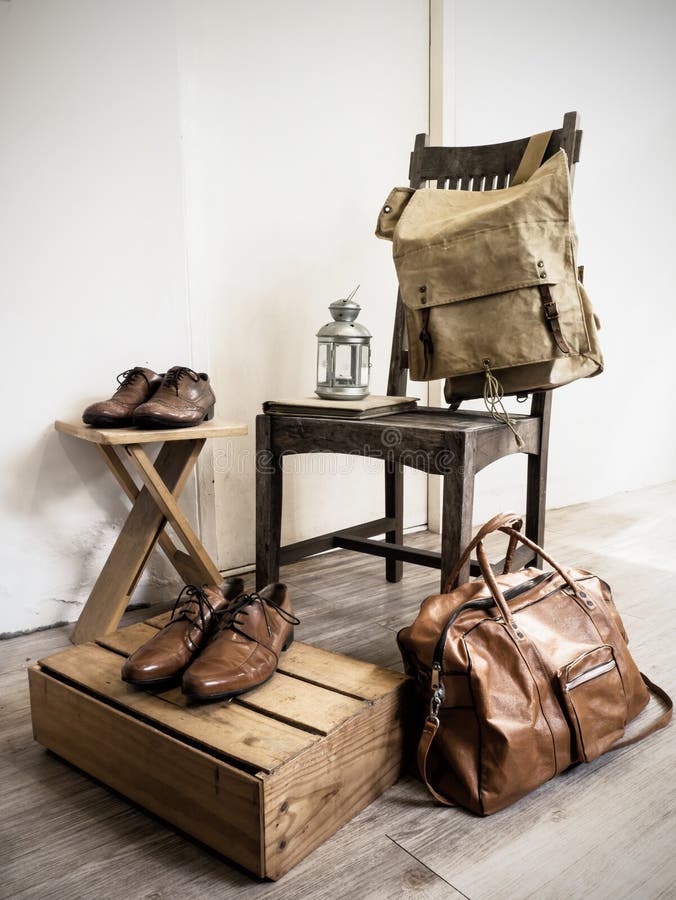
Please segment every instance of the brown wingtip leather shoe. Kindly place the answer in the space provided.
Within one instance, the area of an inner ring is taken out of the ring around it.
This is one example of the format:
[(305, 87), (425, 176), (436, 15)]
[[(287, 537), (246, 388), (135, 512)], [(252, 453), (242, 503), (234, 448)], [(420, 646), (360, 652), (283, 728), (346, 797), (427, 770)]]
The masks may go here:
[(158, 374), (148, 368), (142, 367), (133, 367), (117, 375), (119, 386), (111, 398), (91, 404), (84, 410), (82, 418), (84, 423), (97, 428), (109, 428), (131, 426), (134, 410), (151, 398), (162, 383), (165, 374)]
[(189, 699), (198, 701), (225, 700), (247, 692), (265, 683), (276, 671), (281, 651), (285, 650), (293, 643), (294, 627), (300, 621), (295, 617), (285, 584), (273, 583), (261, 591), (240, 597), (219, 618), (219, 626), (205, 648), (183, 675), (182, 690)]
[(201, 587), (185, 586), (176, 600), (170, 621), (148, 641), (134, 652), (123, 664), (121, 675), (123, 681), (141, 687), (159, 687), (175, 683), (194, 657), (205, 644), (217, 625), (217, 614), (223, 612), (234, 599), (243, 594), (244, 583), (241, 578), (226, 579), (221, 588), (206, 585)]
[(213, 418), (215, 398), (207, 373), (198, 373), (188, 367), (176, 366), (168, 370), (161, 385), (150, 400), (137, 407), (133, 416), (133, 424), (139, 428), (150, 429), (185, 427), (196, 425)]

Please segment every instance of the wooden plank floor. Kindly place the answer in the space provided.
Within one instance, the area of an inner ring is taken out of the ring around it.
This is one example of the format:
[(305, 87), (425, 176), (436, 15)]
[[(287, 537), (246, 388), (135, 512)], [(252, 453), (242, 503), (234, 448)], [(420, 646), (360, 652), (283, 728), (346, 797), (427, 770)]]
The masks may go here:
[[(68, 645), (68, 629), (58, 628), (0, 643), (0, 898), (58, 898), (62, 900), (192, 900), (240, 898), (319, 898), (483, 898), (557, 900), (676, 898), (676, 750), (673, 726), (636, 746), (572, 770), (505, 811), (487, 819), (433, 806), (419, 783), (405, 778), (276, 884), (261, 883), (46, 752), (32, 741), (25, 667)], [(548, 549), (563, 562), (590, 568), (611, 583), (640, 667), (672, 694), (676, 694), (676, 483), (548, 513)], [(382, 665), (401, 668), (394, 633), (414, 618), (422, 598), (436, 589), (437, 572), (405, 565), (403, 582), (394, 586), (384, 581), (384, 562), (342, 551), (301, 562), (282, 570), (302, 619), (298, 639)], [(410, 543), (429, 548), (438, 546), (438, 536), (423, 533), (409, 536)], [(148, 609), (127, 613), (125, 624), (148, 618)]]

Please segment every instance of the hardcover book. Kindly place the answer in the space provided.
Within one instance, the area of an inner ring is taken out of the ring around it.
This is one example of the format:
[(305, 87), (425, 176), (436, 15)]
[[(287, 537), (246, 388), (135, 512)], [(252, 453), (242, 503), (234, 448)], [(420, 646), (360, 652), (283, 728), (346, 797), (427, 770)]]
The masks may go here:
[(417, 405), (417, 398), (370, 395), (362, 400), (327, 400), (316, 397), (309, 397), (294, 399), (271, 400), (263, 403), (263, 411), (269, 414), (282, 415), (364, 419), (413, 410)]

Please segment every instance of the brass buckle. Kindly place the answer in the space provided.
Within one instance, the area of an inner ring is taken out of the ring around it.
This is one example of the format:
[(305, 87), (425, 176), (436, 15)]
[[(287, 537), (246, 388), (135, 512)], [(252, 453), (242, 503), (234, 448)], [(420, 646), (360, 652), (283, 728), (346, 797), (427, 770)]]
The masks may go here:
[(545, 318), (550, 321), (559, 317), (558, 310), (555, 301), (549, 301), (544, 304)]

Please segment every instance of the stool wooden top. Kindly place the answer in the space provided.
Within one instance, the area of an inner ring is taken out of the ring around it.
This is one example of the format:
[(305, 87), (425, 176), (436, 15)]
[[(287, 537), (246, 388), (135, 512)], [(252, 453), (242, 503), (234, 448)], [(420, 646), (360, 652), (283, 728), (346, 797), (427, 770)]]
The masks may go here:
[(217, 418), (192, 427), (150, 430), (132, 428), (98, 429), (84, 424), (80, 421), (68, 421), (56, 420), (54, 426), (56, 430), (93, 443), (109, 445), (121, 445), (214, 438), (247, 435), (248, 425), (221, 421)]

